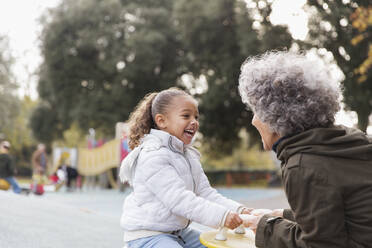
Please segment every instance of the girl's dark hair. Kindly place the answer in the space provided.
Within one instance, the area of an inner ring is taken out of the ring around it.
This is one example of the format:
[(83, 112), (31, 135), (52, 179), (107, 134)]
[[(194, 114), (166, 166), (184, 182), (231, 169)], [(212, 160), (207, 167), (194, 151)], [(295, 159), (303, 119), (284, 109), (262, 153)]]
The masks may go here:
[(144, 135), (149, 133), (152, 128), (157, 128), (154, 120), (157, 113), (158, 114), (166, 114), (166, 112), (169, 108), (174, 97), (183, 95), (184, 96), (191, 96), (184, 91), (177, 88), (169, 88), (158, 93), (156, 92), (150, 93), (145, 96), (138, 104), (135, 109), (130, 115), (129, 120), (129, 145), (130, 149), (133, 149), (139, 145)]

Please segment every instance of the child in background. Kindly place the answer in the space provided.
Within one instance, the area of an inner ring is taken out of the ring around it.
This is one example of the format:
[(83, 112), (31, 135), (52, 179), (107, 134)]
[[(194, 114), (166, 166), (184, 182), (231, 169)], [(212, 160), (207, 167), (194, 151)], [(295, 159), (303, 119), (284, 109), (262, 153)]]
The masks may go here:
[(8, 141), (5, 140), (0, 143), (0, 179), (6, 180), (5, 181), (9, 184), (7, 185), (3, 180), (4, 190), (7, 190), (11, 184), (14, 193), (20, 194), (22, 190), (18, 184), (17, 180), (14, 177), (15, 169), (14, 165), (13, 160), (9, 154), (10, 149), (11, 145)]
[(198, 130), (199, 126), (198, 118), (199, 114), (196, 100), (184, 91), (173, 88), (156, 93), (148, 94), (138, 105), (130, 117), (129, 124), (129, 145), (132, 150), (128, 156), (123, 160), (120, 171), (120, 177), (123, 182), (128, 182), (133, 188), (133, 192), (125, 199), (121, 221), (121, 225), (124, 230), (124, 240), (130, 248), (144, 247), (191, 248), (204, 247), (199, 240), (200, 233), (188, 227), (192, 221), (215, 228), (224, 226), (233, 229), (243, 223), (238, 213), (249, 214), (251, 210), (234, 201), (226, 198), (212, 188), (201, 166), (199, 152), (191, 146), (194, 136)]

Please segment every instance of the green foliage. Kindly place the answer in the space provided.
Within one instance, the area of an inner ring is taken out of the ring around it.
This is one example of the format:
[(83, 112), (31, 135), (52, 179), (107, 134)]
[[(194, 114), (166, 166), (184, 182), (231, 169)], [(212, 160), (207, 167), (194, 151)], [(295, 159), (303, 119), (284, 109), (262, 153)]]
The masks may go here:
[(357, 34), (353, 38), (351, 41), (352, 45), (357, 47), (365, 41), (369, 40), (368, 43), (369, 48), (367, 57), (359, 67), (354, 69), (354, 73), (359, 74), (358, 82), (362, 83), (367, 80), (366, 74), (372, 70), (372, 41), (371, 43), (372, 35), (372, 4), (366, 6), (361, 6), (356, 9), (350, 16), (350, 20), (354, 29), (357, 30)]
[[(243, 1), (219, 0), (197, 1), (181, 0), (176, 3), (176, 14), (181, 35), (184, 42), (190, 71), (197, 79), (201, 74), (205, 76), (208, 83), (208, 90), (200, 96), (201, 132), (206, 140), (217, 151), (231, 152), (233, 147), (239, 141), (238, 132), (245, 127), (252, 135), (252, 143), (259, 141), (258, 134), (251, 124), (252, 114), (246, 111), (239, 95), (237, 87), (241, 63), (249, 56), (256, 55), (270, 49), (279, 49), (285, 47), (290, 47), (292, 39), (286, 27), (280, 26), (274, 26), (268, 21), (268, 17), (271, 13), (271, 5), (267, 0), (265, 5), (249, 9)], [(253, 23), (259, 23), (259, 29), (255, 29)]]
[(366, 132), (369, 122), (368, 118), (372, 110), (372, 84), (370, 83), (372, 79), (372, 70), (365, 74), (365, 83), (358, 83), (359, 75), (354, 70), (360, 66), (368, 57), (370, 39), (365, 39), (356, 46), (352, 45), (352, 40), (358, 33), (357, 29), (353, 28), (350, 18), (359, 6), (369, 6), (368, 1), (362, 0), (341, 1), (325, 0), (308, 0), (308, 5), (312, 7), (308, 10), (313, 14), (309, 25), (309, 33), (310, 37), (309, 41), (310, 45), (319, 48), (324, 48), (331, 52), (338, 66), (346, 77), (343, 81), (344, 89), (344, 102), (349, 109), (357, 112), (359, 121), (358, 124), (360, 129)]
[(7, 138), (11, 143), (14, 150), (21, 151), (25, 147), (30, 147), (35, 145), (35, 141), (32, 135), (31, 130), (29, 127), (29, 122), (30, 114), (35, 107), (37, 102), (32, 100), (29, 96), (25, 96), (20, 102), (18, 115), (14, 119), (12, 125), (5, 128), (4, 130), (6, 134)]
[(225, 168), (244, 169), (267, 169), (272, 170), (276, 168), (272, 159), (272, 155), (268, 152), (263, 151), (257, 147), (259, 146), (257, 144), (249, 149), (243, 149), (240, 147), (233, 149), (232, 155), (227, 155), (216, 157), (212, 156), (206, 152), (203, 156), (202, 163), (204, 168), (211, 169), (221, 169)]
[(13, 57), (10, 55), (9, 50), (8, 39), (4, 36), (0, 36), (0, 114), (0, 134), (4, 134), (4, 129), (12, 126), (13, 122), (17, 115), (19, 110), (19, 100), (14, 96), (14, 92), (17, 87), (13, 75), (11, 71), (11, 67), (13, 62)]
[(86, 130), (91, 127), (102, 131), (108, 135), (113, 135), (115, 122), (126, 120), (136, 103), (148, 92), (167, 88), (174, 84), (178, 74), (179, 64), (176, 51), (177, 43), (176, 36), (172, 29), (167, 28), (171, 25), (167, 10), (163, 6), (136, 8), (135, 3), (129, 3), (125, 7), (117, 0), (103, 1), (65, 1), (44, 18), (44, 28), (42, 38), (42, 51), (45, 61), (40, 72), (39, 93), (43, 101), (32, 117), (32, 124), (35, 135), (38, 139), (46, 141), (50, 139), (61, 138), (64, 130), (70, 128), (72, 122), (76, 121), (81, 129)]
[(43, 142), (49, 144), (55, 139), (55, 134), (62, 130), (58, 130), (60, 126), (60, 124), (57, 120), (56, 116), (56, 112), (51, 109), (50, 107), (45, 104), (44, 105), (40, 105), (38, 106), (33, 110), (32, 115), (30, 118), (30, 126), (33, 132), (34, 137), (38, 140)]
[[(268, 19), (272, 9), (268, 0), (264, 6), (248, 9), (244, 1), (236, 0), (209, 0), (205, 1), (193, 0), (130, 0), (111, 0), (107, 1), (91, 0), (65, 0), (45, 17), (43, 23), (44, 27), (41, 40), (44, 63), (40, 69), (39, 93), (42, 100), (40, 105), (33, 114), (31, 124), (36, 137), (41, 140), (48, 141), (62, 138), (63, 131), (69, 129), (74, 121), (82, 131), (91, 127), (109, 136), (113, 135), (115, 122), (127, 120), (130, 113), (138, 102), (145, 94), (177, 85), (186, 86), (181, 76), (188, 75), (194, 78), (204, 77), (207, 81), (207, 91), (195, 95), (200, 101), (201, 123), (201, 131), (208, 142), (218, 151), (230, 152), (237, 141), (239, 132), (243, 127), (253, 133), (251, 141), (257, 140), (258, 134), (250, 124), (252, 115), (245, 110), (237, 91), (237, 83), (241, 64), (247, 56), (259, 54), (265, 50), (290, 46), (292, 39), (285, 27), (271, 25)], [(191, 90), (197, 88), (197, 81), (192, 81), (190, 87), (185, 87)], [(260, 24), (258, 28), (253, 28), (255, 22)]]
[(233, 148), (231, 154), (216, 154), (214, 147), (211, 147), (211, 143), (207, 142), (203, 142), (203, 144), (200, 149), (202, 155), (202, 164), (204, 169), (265, 169), (272, 170), (276, 169), (274, 162), (274, 158), (272, 152), (266, 152), (261, 149), (262, 144), (257, 144), (253, 146), (248, 146), (251, 135), (244, 130), (239, 131), (239, 137), (241, 141), (236, 144)]
[(19, 110), (17, 114), (13, 120), (11, 125), (3, 129), (5, 135), (7, 140), (12, 144), (11, 153), (15, 160), (17, 168), (19, 173), (25, 174), (30, 173), (31, 169), (31, 156), (36, 146), (36, 142), (29, 127), (29, 122), (30, 114), (35, 107), (37, 103), (25, 95), (24, 99), (20, 100), (19, 106)]
[(15, 159), (17, 167), (27, 167), (29, 163), (30, 155), (33, 149), (34, 141), (31, 134), (31, 130), (28, 128), (29, 114), (35, 103), (30, 98), (26, 97), (22, 100), (21, 100), (15, 95), (17, 87), (14, 76), (11, 69), (14, 61), (14, 59), (9, 52), (10, 51), (7, 38), (0, 35), (0, 139), (7, 139), (11, 144), (11, 154)]
[(63, 132), (63, 139), (59, 140), (54, 141), (54, 145), (62, 147), (85, 147), (87, 142), (85, 132), (79, 128), (78, 124), (75, 122), (70, 126), (72, 127), (68, 129)]

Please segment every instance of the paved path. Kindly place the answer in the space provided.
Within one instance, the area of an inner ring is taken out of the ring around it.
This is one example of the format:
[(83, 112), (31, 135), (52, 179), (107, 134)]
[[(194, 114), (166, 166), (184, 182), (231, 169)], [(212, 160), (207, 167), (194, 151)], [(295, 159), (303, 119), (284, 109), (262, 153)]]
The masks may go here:
[[(53, 193), (47, 192), (42, 196), (28, 195), (30, 196), (16, 195), (10, 192), (0, 191), (0, 248), (64, 248), (68, 247), (75, 248), (118, 248), (123, 246), (122, 237), (122, 231), (119, 225), (122, 203), (129, 191), (122, 193), (115, 190), (91, 190), (89, 191), (68, 193), (64, 192)], [(219, 188), (221, 193), (250, 207), (271, 208), (288, 207), (283, 191), (278, 189), (267, 190), (263, 189), (233, 189)], [(209, 229), (201, 225), (193, 224), (197, 228), (203, 230)]]
[(104, 215), (104, 214), (86, 209), (50, 201), (46, 197), (28, 196), (30, 197), (16, 195), (9, 193), (0, 192), (0, 248), (65, 248), (69, 247), (73, 248), (82, 247), (97, 248), (122, 247), (122, 232), (119, 227), (119, 219), (115, 216)]

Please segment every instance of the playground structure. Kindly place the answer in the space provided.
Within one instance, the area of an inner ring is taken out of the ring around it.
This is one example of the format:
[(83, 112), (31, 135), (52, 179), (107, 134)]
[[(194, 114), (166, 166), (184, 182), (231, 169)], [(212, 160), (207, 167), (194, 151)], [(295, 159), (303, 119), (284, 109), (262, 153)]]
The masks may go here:
[(61, 164), (67, 160), (69, 160), (70, 165), (75, 168), (76, 168), (80, 176), (88, 177), (103, 176), (107, 178), (109, 185), (113, 188), (118, 188), (118, 183), (115, 173), (116, 169), (120, 166), (121, 160), (129, 153), (129, 149), (127, 141), (126, 130), (127, 127), (125, 123), (117, 123), (116, 128), (116, 134), (115, 139), (109, 141), (103, 144), (102, 146), (93, 148), (54, 148), (53, 155), (53, 166), (50, 173), (55, 173)]
[[(96, 177), (100, 178), (112, 188), (117, 188), (120, 184), (117, 178), (118, 171), (121, 162), (129, 152), (128, 139), (127, 140), (128, 128), (126, 123), (120, 122), (116, 124), (115, 138), (105, 143), (101, 147), (83, 148), (59, 148), (57, 147), (53, 149), (53, 165), (51, 173), (55, 173), (63, 161), (69, 160), (71, 166), (77, 170), (80, 176), (85, 176), (84, 184), (89, 184), (90, 179), (94, 179)], [(212, 184), (219, 185), (225, 185), (228, 187), (236, 185), (270, 186), (269, 184), (276, 175), (276, 171), (270, 170), (242, 170), (225, 169), (221, 170), (214, 170), (205, 172)]]
[(101, 175), (106, 172), (108, 181), (112, 188), (117, 188), (118, 186), (117, 180), (115, 179), (116, 175), (113, 174), (113, 168), (118, 168), (120, 164), (122, 155), (121, 150), (122, 144), (126, 142), (126, 140), (120, 139), (115, 139), (106, 143), (102, 146), (97, 148), (90, 149), (86, 148), (78, 148), (78, 166), (77, 168), (80, 175), (85, 176), (96, 176)]

